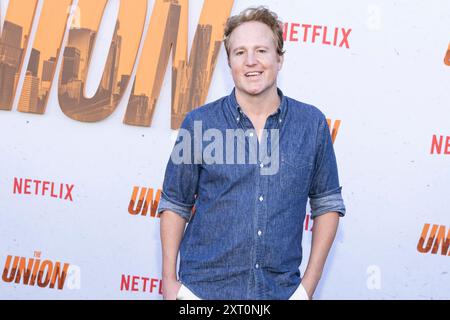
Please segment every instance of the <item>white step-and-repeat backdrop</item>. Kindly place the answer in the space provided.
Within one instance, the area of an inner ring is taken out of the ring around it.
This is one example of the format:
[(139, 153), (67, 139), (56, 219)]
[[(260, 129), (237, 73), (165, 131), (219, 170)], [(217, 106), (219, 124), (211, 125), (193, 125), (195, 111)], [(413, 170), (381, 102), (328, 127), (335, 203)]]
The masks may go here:
[[(250, 6), (263, 5), (278, 13), (284, 24), (286, 54), (278, 85), (287, 96), (318, 106), (329, 118), (348, 215), (343, 218), (315, 299), (450, 299), (450, 0), (394, 0), (259, 0), (133, 0), (1, 0), (0, 84), (0, 297), (4, 299), (161, 299), (161, 255), (158, 217), (156, 213), (166, 164), (181, 121), (189, 110), (228, 94), (233, 88), (222, 40), (223, 24), (228, 17)], [(312, 223), (308, 214), (305, 221), (303, 272), (308, 259)]]

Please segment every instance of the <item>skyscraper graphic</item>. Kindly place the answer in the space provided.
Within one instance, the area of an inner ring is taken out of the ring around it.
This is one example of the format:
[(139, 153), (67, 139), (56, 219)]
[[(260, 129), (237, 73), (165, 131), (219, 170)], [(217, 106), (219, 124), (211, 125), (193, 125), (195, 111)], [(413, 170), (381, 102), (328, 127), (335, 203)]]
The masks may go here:
[(75, 79), (71, 79), (64, 85), (64, 89), (67, 94), (68, 97), (72, 99), (78, 103), (80, 102), (82, 95), (82, 91), (83, 85), (81, 80)]
[[(32, 48), (30, 54), (29, 61), (28, 59), (27, 71), (31, 72), (33, 76), (38, 77), (38, 71), (40, 60), (40, 51), (34, 48)], [(21, 49), (21, 53), (19, 59), (21, 62), (24, 57), (25, 51), (26, 46), (28, 42), (28, 35), (24, 35), (23, 45)]]
[[(201, 105), (203, 93), (202, 91), (205, 85), (207, 78), (207, 69), (210, 47), (212, 26), (208, 25), (198, 25), (196, 35), (192, 49), (192, 58), (190, 62), (190, 68), (188, 69), (191, 74), (189, 78), (190, 82), (189, 89), (189, 100), (190, 104), (197, 107)], [(179, 112), (184, 116), (189, 111), (189, 104), (184, 104)]]
[(132, 95), (129, 101), (124, 120), (124, 123), (135, 125), (149, 125), (155, 109), (160, 89), (165, 75), (166, 69), (165, 61), (170, 57), (171, 49), (173, 49), (169, 44), (176, 46), (178, 31), (178, 24), (180, 19), (181, 7), (177, 1), (173, 0), (165, 0), (170, 6), (167, 18), (164, 25), (161, 25), (162, 29), (155, 32), (163, 32), (162, 41), (158, 49), (159, 55), (152, 58), (157, 59), (156, 73), (152, 84), (145, 86), (150, 88), (150, 93), (141, 92), (137, 95)]
[(74, 47), (66, 47), (64, 51), (63, 62), (61, 77), (61, 84), (67, 84), (70, 80), (79, 78), (78, 77), (80, 66), (80, 50)]
[(96, 33), (88, 28), (83, 28), (71, 29), (69, 32), (69, 38), (67, 46), (70, 47), (77, 48), (79, 51), (80, 57), (79, 74), (77, 74), (77, 79), (84, 81), (86, 80), (87, 73), (89, 65), (89, 56), (91, 52)]
[(2, 33), (0, 39), (0, 62), (8, 64), (16, 67), (17, 68), (19, 67), (21, 55), (21, 44), (23, 29), (22, 27), (9, 21), (5, 20)]
[(105, 66), (105, 71), (101, 81), (101, 86), (103, 90), (109, 91), (115, 94), (118, 92), (117, 86), (116, 86), (118, 75), (118, 71), (120, 59), (121, 46), (122, 40), (121, 36), (118, 35), (118, 31), (120, 26), (120, 22), (117, 22), (115, 30), (107, 60)]
[(43, 64), (42, 74), (41, 78), (42, 82), (47, 81), (51, 81), (52, 79), (52, 73), (56, 63), (56, 59), (55, 57), (51, 57), (50, 59), (44, 61)]
[(9, 64), (0, 62), (0, 109), (9, 110), (12, 102), (13, 94), (15, 83), (15, 79), (16, 67)]
[(39, 93), (38, 110), (43, 113), (47, 96), (50, 90), (52, 83), (52, 77), (56, 62), (56, 58), (51, 56), (48, 60), (44, 60), (43, 62), (41, 79)]
[(177, 63), (174, 68), (173, 73), (174, 92), (172, 97), (173, 101), (172, 120), (172, 128), (178, 128), (181, 124), (187, 113), (194, 108), (201, 106), (206, 99), (208, 91), (207, 85), (210, 81), (212, 74), (211, 70), (208, 70), (208, 65), (212, 62), (216, 61), (221, 43), (220, 41), (215, 41), (213, 50), (211, 51), (212, 25), (198, 25), (192, 46), (189, 64), (182, 60)]
[[(23, 85), (22, 94), (19, 101), (18, 110), (24, 112), (37, 113), (39, 89), (39, 78), (33, 75), (31, 71), (27, 71), (25, 77)], [(16, 83), (17, 81), (18, 75), (16, 72)]]
[[(59, 88), (59, 99), (61, 107), (64, 113), (73, 119), (89, 122), (98, 121), (103, 119), (110, 115), (116, 106), (119, 98), (119, 89), (117, 85), (122, 39), (118, 34), (120, 23), (117, 21), (102, 77), (99, 86), (94, 96), (90, 98), (86, 98), (83, 93), (89, 65), (89, 61), (95, 41), (96, 35), (94, 31), (85, 28), (77, 29), (71, 29), (69, 33), (69, 46), (77, 50), (65, 53), (65, 61), (67, 59), (66, 55), (70, 55), (73, 61), (79, 60), (78, 73), (76, 71), (75, 64), (65, 64), (61, 76), (61, 82)], [(76, 72), (78, 76), (74, 76)]]
[(9, 110), (12, 104), (15, 82), (15, 75), (19, 67), (21, 59), (21, 43), (23, 28), (18, 25), (5, 20), (0, 40), (0, 109)]
[[(22, 89), (21, 96), (19, 101), (18, 110), (22, 112), (37, 113), (41, 113), (39, 110), (40, 82), (40, 80), (38, 77), (38, 72), (40, 60), (40, 52), (34, 48), (32, 48)], [(18, 82), (18, 74), (16, 71), (15, 80), (15, 86)], [(27, 37), (26, 35), (24, 43), (28, 42), (27, 41)], [(22, 49), (22, 55), (26, 52)]]
[(38, 69), (40, 61), (40, 51), (39, 51), (34, 48), (32, 48), (28, 65), (27, 70), (28, 72), (29, 70), (34, 77), (38, 77)]

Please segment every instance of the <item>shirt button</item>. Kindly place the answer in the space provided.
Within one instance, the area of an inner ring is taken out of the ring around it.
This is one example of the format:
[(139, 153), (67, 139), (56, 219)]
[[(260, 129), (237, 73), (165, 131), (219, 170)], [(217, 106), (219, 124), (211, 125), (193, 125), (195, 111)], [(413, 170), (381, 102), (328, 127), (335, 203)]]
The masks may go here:
[(282, 121), (281, 117), (279, 120), (280, 124)]
[(240, 117), (237, 117), (236, 120), (239, 121), (240, 121)]
[(256, 264), (255, 267), (257, 269), (259, 269), (259, 264)]
[(264, 164), (262, 162), (260, 165), (260, 168), (264, 168)]
[(261, 203), (264, 199), (264, 197), (262, 196), (261, 197), (260, 195), (259, 200)]
[(249, 134), (250, 137), (253, 137), (254, 135), (253, 131), (252, 133), (251, 131)]
[(262, 235), (262, 231), (260, 229), (258, 232), (258, 236), (261, 236)]

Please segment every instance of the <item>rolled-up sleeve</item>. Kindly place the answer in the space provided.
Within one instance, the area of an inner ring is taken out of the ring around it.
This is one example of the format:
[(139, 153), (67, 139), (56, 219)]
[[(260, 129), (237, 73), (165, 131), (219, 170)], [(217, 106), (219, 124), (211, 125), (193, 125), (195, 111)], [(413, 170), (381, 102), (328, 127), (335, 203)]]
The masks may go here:
[(160, 201), (158, 207), (158, 213), (162, 213), (167, 210), (171, 211), (179, 215), (187, 221), (190, 221), (193, 205), (181, 203), (176, 202), (175, 200), (171, 199), (163, 192), (162, 191)]
[(312, 219), (329, 212), (336, 212), (342, 217), (345, 215), (346, 211), (342, 195), (342, 188), (339, 183), (337, 164), (330, 132), (325, 116), (322, 115), (319, 125), (317, 139), (317, 152), (314, 167), (314, 171), (312, 181), (309, 192), (310, 204), (312, 215), (311, 214)]
[(189, 221), (192, 215), (192, 209), (195, 203), (195, 197), (198, 187), (199, 164), (194, 163), (193, 145), (194, 139), (193, 125), (188, 113), (182, 124), (176, 142), (169, 159), (166, 168), (161, 196), (157, 211), (159, 213), (169, 210), (179, 215), (187, 221)]

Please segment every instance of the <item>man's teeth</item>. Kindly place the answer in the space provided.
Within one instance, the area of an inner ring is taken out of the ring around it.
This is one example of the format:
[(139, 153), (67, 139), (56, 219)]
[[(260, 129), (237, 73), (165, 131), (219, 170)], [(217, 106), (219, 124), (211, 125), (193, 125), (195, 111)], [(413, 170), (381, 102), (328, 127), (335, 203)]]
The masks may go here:
[(262, 74), (262, 72), (249, 72), (251, 73), (247, 73), (246, 76), (256, 76)]

